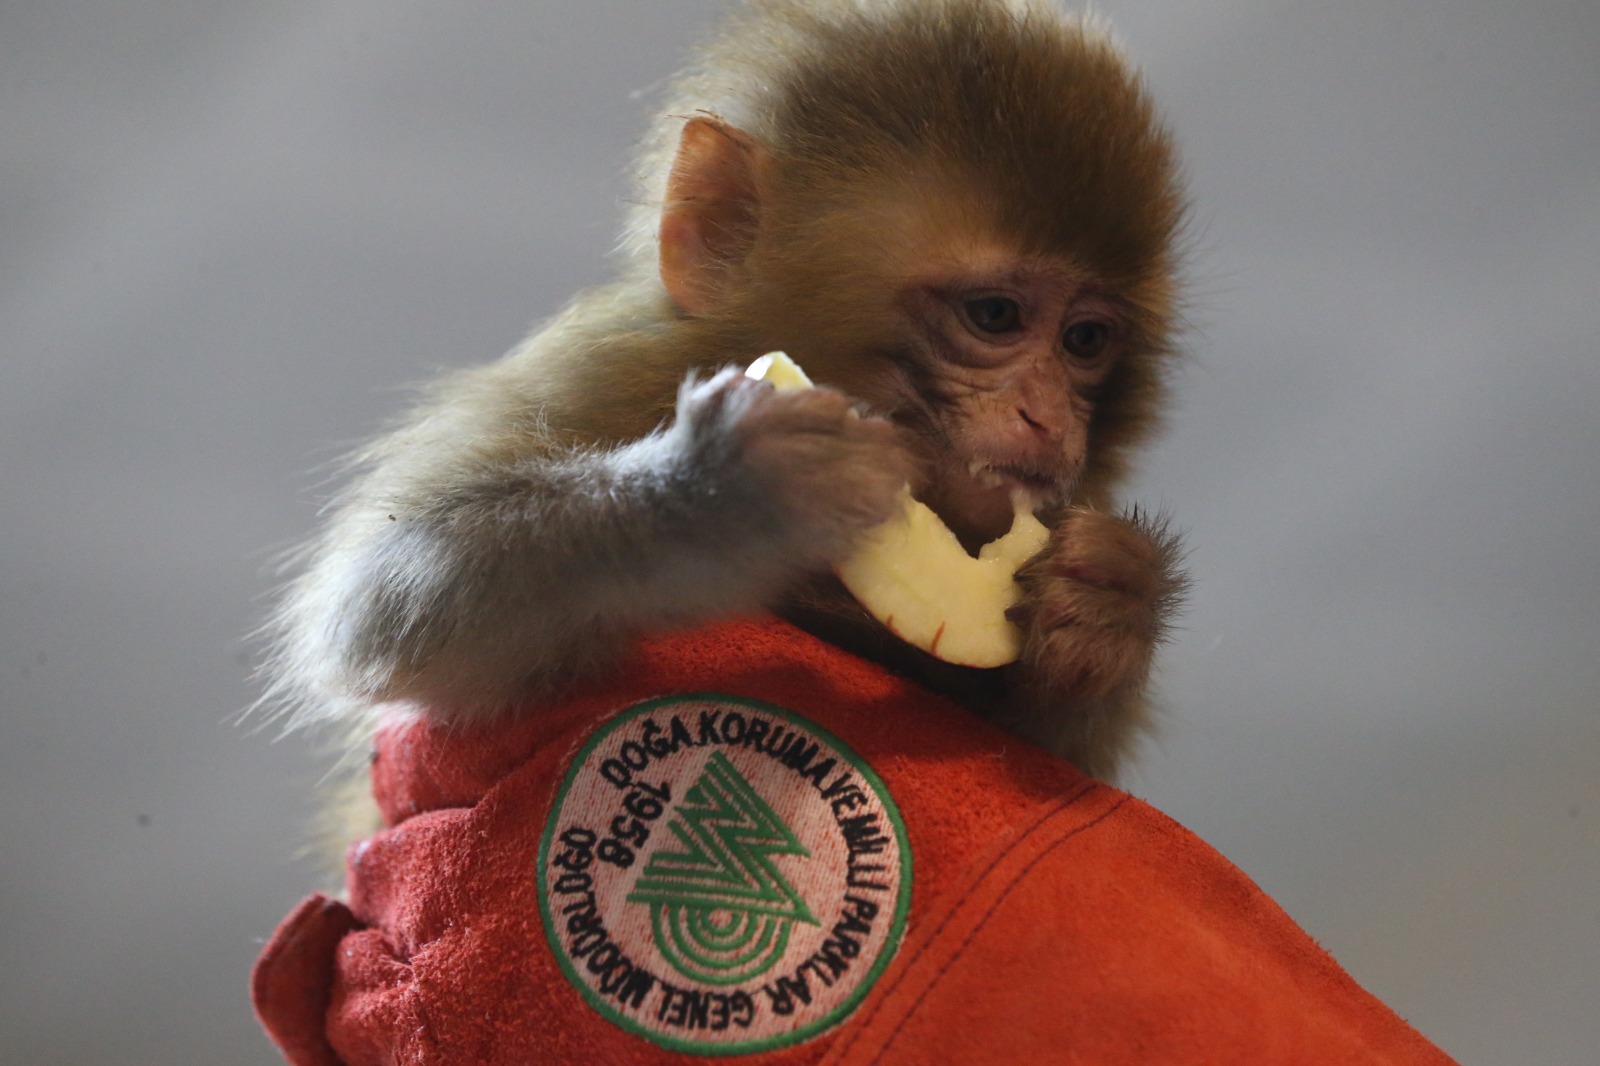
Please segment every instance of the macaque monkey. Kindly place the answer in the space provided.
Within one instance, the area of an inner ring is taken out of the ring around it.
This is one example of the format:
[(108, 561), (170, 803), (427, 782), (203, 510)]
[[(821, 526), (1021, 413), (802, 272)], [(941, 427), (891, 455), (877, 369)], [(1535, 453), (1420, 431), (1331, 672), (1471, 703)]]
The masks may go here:
[[(449, 377), (400, 428), (372, 444), (280, 609), (274, 691), (301, 720), (355, 715), (398, 700), (454, 721), (511, 712), (604, 670), (639, 634), (763, 608), (924, 682), (1098, 775), (1110, 775), (1147, 723), (1146, 678), (1183, 583), (1174, 540), (1159, 521), (1113, 510), (1112, 488), (1158, 412), (1175, 311), (1174, 242), (1184, 212), (1172, 147), (1141, 84), (1099, 27), (1026, 0), (755, 0), (714, 40), (675, 87), (642, 168), (646, 204), (632, 218), (620, 280), (582, 295), (502, 361)], [(1020, 497), (1053, 529), (1047, 548), (1022, 571), (1022, 659), (992, 671), (953, 667), (901, 643), (859, 609), (830, 572), (864, 532), (888, 517), (904, 482), (971, 548), (1006, 531)], [(771, 349), (787, 350), (822, 388), (785, 393), (746, 378), (737, 370)]]

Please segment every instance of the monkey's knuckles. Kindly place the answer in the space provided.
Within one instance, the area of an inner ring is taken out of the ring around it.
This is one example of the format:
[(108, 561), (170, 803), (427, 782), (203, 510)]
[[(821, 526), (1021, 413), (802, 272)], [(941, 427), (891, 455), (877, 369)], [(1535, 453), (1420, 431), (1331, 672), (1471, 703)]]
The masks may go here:
[(738, 428), (747, 466), (799, 537), (812, 543), (826, 561), (837, 561), (861, 532), (889, 518), (899, 504), (900, 491), (913, 474), (912, 460), (900, 443), (896, 430), (884, 420), (856, 416), (851, 399), (833, 390), (815, 389), (802, 392), (768, 393), (751, 406)]

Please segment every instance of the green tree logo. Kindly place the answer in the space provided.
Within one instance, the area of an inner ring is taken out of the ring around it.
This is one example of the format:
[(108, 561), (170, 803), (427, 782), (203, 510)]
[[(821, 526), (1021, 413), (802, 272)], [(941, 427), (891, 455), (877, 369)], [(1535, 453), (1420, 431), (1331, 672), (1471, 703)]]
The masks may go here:
[(795, 835), (721, 752), (714, 752), (667, 824), (682, 850), (659, 849), (651, 856), (626, 900), (651, 907), (653, 940), (667, 961), (683, 975), (715, 987), (737, 984), (764, 973), (784, 954), (794, 922), (819, 924), (799, 894), (775, 868), (773, 855), (810, 855)]

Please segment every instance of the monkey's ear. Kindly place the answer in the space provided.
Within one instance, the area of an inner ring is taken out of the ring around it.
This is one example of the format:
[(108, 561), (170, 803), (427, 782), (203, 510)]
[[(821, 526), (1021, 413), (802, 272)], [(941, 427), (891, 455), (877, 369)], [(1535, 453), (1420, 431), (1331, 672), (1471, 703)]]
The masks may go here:
[(711, 117), (695, 117), (686, 122), (669, 176), (659, 232), (660, 276), (671, 299), (691, 316), (711, 310), (732, 271), (742, 262), (755, 242), (760, 220), (759, 173), (764, 153), (758, 143), (739, 130)]

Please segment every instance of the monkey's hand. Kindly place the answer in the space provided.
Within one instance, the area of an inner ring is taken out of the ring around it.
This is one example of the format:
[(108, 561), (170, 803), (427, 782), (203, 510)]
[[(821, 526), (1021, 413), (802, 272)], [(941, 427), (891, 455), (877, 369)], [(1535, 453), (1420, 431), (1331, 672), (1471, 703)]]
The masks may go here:
[(706, 381), (687, 380), (679, 393), (676, 422), (669, 435), (678, 434), (688, 469), (699, 473), (705, 483), (748, 498), (751, 530), (766, 544), (751, 545), (803, 569), (831, 565), (847, 555), (861, 533), (892, 516), (899, 504), (899, 490), (913, 476), (913, 465), (893, 426), (884, 419), (858, 416), (849, 397), (825, 387), (781, 392), (730, 367)]
[(1124, 518), (1077, 506), (1053, 532), (1047, 547), (1017, 575), (1025, 595), (1010, 615), (1023, 631), (1023, 652), (1014, 674), (1025, 720), (1017, 725), (1093, 775), (1108, 775), (1147, 723), (1144, 693), (1155, 648), (1163, 641), (1188, 585), (1180, 567), (1180, 541), (1163, 520), (1134, 511)]

